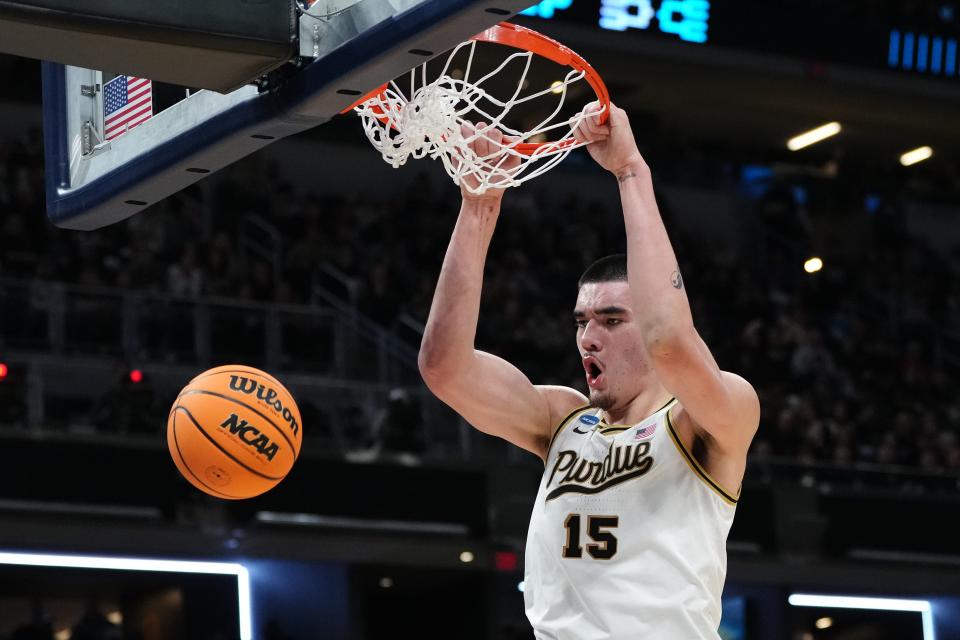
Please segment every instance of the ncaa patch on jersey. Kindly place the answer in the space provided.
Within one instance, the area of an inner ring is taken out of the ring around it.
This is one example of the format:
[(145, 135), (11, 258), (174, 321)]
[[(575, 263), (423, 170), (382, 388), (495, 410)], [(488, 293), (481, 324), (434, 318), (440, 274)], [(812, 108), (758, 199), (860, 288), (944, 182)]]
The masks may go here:
[(579, 422), (583, 423), (589, 426), (595, 426), (600, 422), (600, 418), (594, 415), (584, 415), (579, 418)]

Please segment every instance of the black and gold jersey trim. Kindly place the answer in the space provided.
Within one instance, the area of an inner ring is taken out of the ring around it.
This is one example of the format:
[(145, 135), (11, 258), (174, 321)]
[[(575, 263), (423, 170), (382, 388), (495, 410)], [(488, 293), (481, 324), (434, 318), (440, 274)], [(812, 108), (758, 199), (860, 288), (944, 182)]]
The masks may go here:
[(603, 435), (608, 435), (617, 433), (625, 431), (631, 428), (627, 426), (614, 426), (601, 429), (600, 432)]
[(667, 427), (672, 440), (683, 458), (688, 465), (700, 478), (703, 482), (729, 504), (734, 506), (738, 503), (738, 498), (733, 496), (720, 486), (700, 464), (682, 442), (673, 425), (669, 410), (666, 416)]
[(642, 420), (633, 425), (627, 425), (619, 424), (609, 425), (601, 420), (599, 430), (602, 435), (608, 435), (618, 433), (629, 429), (644, 421), (662, 411), (676, 401), (675, 397), (669, 400), (658, 409)]
[(576, 416), (585, 410), (589, 409), (591, 405), (582, 405), (571, 412), (562, 420), (556, 428), (548, 444), (544, 457), (544, 462), (546, 465), (546, 461), (549, 457), (549, 454), (553, 444), (561, 432), (572, 420)]

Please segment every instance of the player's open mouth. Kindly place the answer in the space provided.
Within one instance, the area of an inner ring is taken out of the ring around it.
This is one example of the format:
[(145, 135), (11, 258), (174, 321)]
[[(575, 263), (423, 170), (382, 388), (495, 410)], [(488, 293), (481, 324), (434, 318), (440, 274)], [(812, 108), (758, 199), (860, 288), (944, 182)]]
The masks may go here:
[(603, 379), (603, 369), (601, 364), (592, 356), (587, 355), (583, 359), (583, 365), (586, 373), (588, 386), (592, 388), (599, 387)]

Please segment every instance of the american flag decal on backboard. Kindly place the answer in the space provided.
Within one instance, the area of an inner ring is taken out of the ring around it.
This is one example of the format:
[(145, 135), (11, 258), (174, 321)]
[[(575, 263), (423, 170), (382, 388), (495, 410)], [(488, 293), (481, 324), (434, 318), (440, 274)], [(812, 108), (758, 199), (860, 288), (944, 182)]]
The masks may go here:
[(110, 140), (152, 117), (153, 113), (152, 96), (152, 84), (150, 80), (134, 77), (119, 75), (104, 85), (104, 139)]

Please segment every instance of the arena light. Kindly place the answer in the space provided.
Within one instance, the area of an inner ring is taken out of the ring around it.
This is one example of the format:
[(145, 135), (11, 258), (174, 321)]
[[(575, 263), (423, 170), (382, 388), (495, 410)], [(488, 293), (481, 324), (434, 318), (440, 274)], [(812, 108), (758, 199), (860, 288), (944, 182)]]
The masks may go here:
[(933, 156), (933, 149), (929, 146), (923, 146), (904, 153), (900, 157), (900, 163), (904, 166), (910, 166), (928, 159)]
[(8, 376), (9, 370), (8, 366), (4, 363), (0, 362), (0, 381), (3, 381)]
[(804, 264), (804, 269), (807, 273), (812, 274), (820, 271), (823, 267), (823, 260), (820, 258), (815, 256), (806, 260)]
[(464, 563), (471, 563), (474, 559), (474, 555), (470, 550), (466, 550), (461, 552), (459, 556), (460, 561)]
[(932, 607), (929, 601), (893, 598), (886, 598), (828, 595), (804, 594), (791, 594), (788, 598), (789, 604), (793, 606), (852, 609), (914, 612), (921, 613), (923, 632), (923, 640), (935, 640)]
[(106, 570), (116, 570), (220, 575), (234, 575), (237, 579), (240, 640), (252, 640), (251, 599), (250, 595), (249, 572), (243, 564), (233, 563), (189, 561), (102, 556), (80, 556), (10, 552), (0, 552), (0, 565), (9, 565)]
[(825, 629), (830, 628), (833, 624), (833, 619), (830, 617), (821, 617), (815, 621), (815, 627), (818, 629)]
[(559, 80), (555, 80), (551, 85), (550, 89), (552, 93), (558, 95), (563, 93), (564, 89), (564, 83)]
[(842, 129), (840, 123), (834, 121), (798, 135), (788, 140), (787, 147), (792, 151), (797, 151), (822, 141), (839, 133)]
[(137, 384), (143, 381), (144, 375), (142, 371), (138, 369), (134, 369), (129, 372), (129, 379), (132, 383)]

